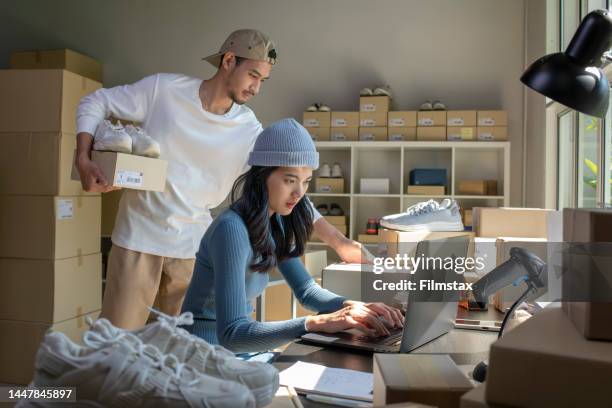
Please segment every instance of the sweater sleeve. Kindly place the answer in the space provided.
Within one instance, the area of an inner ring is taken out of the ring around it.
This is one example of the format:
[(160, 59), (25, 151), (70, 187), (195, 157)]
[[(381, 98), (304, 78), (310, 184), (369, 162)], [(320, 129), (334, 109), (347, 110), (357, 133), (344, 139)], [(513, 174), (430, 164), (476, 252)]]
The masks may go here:
[(307, 271), (299, 258), (292, 258), (279, 263), (279, 269), (288, 283), (299, 302), (308, 309), (324, 313), (333, 312), (342, 308), (345, 298), (329, 291), (317, 284)]
[(247, 305), (245, 282), (245, 273), (258, 273), (246, 271), (251, 258), (251, 250), (247, 230), (240, 222), (229, 219), (219, 224), (211, 236), (211, 254), (215, 277), (215, 305), (217, 320), (217, 337), (221, 345), (235, 352), (248, 352), (263, 351), (286, 344), (305, 333), (305, 318), (274, 322), (260, 322), (254, 321), (246, 315)]
[(161, 74), (157, 74), (145, 78), (133, 84), (100, 89), (82, 98), (77, 110), (77, 133), (84, 132), (94, 134), (98, 124), (111, 115), (117, 118), (137, 122), (143, 122), (145, 119), (155, 97), (159, 83)]

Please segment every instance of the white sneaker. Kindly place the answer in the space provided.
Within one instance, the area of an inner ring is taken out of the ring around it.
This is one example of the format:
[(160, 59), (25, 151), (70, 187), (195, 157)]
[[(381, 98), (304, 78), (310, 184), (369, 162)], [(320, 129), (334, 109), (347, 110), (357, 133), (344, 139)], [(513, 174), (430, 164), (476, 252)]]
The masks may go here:
[(445, 105), (440, 101), (439, 100), (435, 100), (432, 105), (433, 110), (445, 110), (447, 109)]
[(93, 150), (109, 151), (132, 154), (132, 140), (119, 121), (115, 126), (109, 120), (105, 120), (98, 125), (94, 137), (94, 143)]
[[(133, 339), (128, 340), (128, 335), (119, 336), (107, 341), (100, 341), (100, 348), (93, 348), (80, 346), (72, 342), (62, 332), (51, 332), (46, 335), (37, 353), (34, 378), (31, 387), (76, 387), (77, 406), (98, 407), (161, 407), (184, 408), (203, 407), (232, 408), (237, 406), (254, 407), (255, 402), (249, 390), (241, 384), (204, 375), (180, 363), (174, 356), (161, 354), (156, 348)], [(34, 404), (20, 405), (29, 407), (38, 405)]]
[[(193, 324), (193, 316), (191, 312), (187, 312), (178, 317), (169, 316), (157, 311), (153, 310), (158, 316), (158, 322), (150, 324), (139, 330), (129, 333), (143, 343), (154, 346), (159, 349), (162, 353), (174, 355), (179, 362), (199, 372), (225, 380), (239, 382), (248, 388), (255, 398), (257, 408), (268, 405), (272, 400), (279, 386), (278, 372), (275, 367), (267, 363), (241, 360), (235, 357), (234, 353), (218, 345), (213, 346), (202, 339), (177, 326)], [(91, 331), (97, 333), (105, 339), (116, 337), (125, 331), (115, 327), (106, 319), (99, 319), (92, 324)]]
[(325, 112), (330, 112), (331, 110), (331, 108), (329, 106), (322, 103), (319, 103), (318, 106), (318, 111)]
[(329, 164), (326, 162), (321, 165), (317, 172), (317, 176), (320, 177), (327, 177), (327, 178), (331, 177), (331, 170)]
[(391, 99), (392, 97), (391, 89), (389, 85), (383, 85), (376, 87), (373, 92), (373, 95), (380, 96), (389, 96)]
[(159, 158), (160, 154), (160, 144), (152, 138), (140, 127), (128, 125), (125, 128), (126, 133), (132, 138), (132, 154), (154, 158)]
[(433, 106), (431, 101), (429, 100), (426, 101), (420, 105), (419, 110), (422, 111), (429, 111), (433, 110)]
[(360, 90), (360, 96), (372, 96), (373, 93), (371, 88), (369, 88), (365, 87)]
[(315, 112), (318, 111), (318, 107), (317, 104), (312, 104), (308, 106), (305, 111), (311, 112)]
[(419, 203), (411, 207), (404, 213), (385, 216), (380, 221), (380, 225), (386, 228), (404, 231), (463, 231), (464, 227), (461, 218), (459, 207), (456, 202), (446, 199), (439, 205), (435, 200)]
[(334, 178), (342, 178), (343, 176), (343, 174), (341, 166), (338, 162), (335, 162), (332, 167), (331, 170), (331, 177)]

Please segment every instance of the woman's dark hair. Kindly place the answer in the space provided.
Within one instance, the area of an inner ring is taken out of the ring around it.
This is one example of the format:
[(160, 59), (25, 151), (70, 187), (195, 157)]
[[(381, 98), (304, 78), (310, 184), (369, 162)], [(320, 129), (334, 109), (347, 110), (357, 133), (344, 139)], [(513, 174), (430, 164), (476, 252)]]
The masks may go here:
[(279, 167), (271, 167), (253, 166), (250, 170), (239, 177), (232, 187), (230, 208), (241, 216), (247, 227), (250, 242), (254, 254), (251, 269), (260, 272), (266, 272), (285, 259), (302, 256), (305, 250), (307, 240), (313, 230), (313, 215), (312, 208), (305, 197), (300, 200), (288, 216), (269, 216), (269, 201), (267, 187), (267, 180), (270, 174)]

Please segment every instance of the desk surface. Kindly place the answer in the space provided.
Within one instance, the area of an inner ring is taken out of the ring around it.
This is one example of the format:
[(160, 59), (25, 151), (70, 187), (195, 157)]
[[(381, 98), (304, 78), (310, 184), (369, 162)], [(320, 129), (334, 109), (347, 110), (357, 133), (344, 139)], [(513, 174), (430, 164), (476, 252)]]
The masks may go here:
[[(344, 368), (367, 372), (373, 372), (373, 353), (352, 349), (314, 345), (301, 341), (297, 341), (291, 344), (273, 363), (280, 371), (299, 361), (314, 363), (336, 368)], [(491, 332), (472, 330), (456, 329), (420, 347), (412, 352), (422, 354), (447, 354), (454, 360), (457, 365), (474, 365), (483, 360), (487, 359), (490, 345), (497, 339), (497, 332)], [(502, 314), (494, 310), (490, 310), (486, 312), (468, 312), (460, 308), (457, 317), (462, 318), (488, 320), (501, 320)], [(299, 396), (305, 408), (312, 407), (329, 408), (330, 405), (314, 403)]]

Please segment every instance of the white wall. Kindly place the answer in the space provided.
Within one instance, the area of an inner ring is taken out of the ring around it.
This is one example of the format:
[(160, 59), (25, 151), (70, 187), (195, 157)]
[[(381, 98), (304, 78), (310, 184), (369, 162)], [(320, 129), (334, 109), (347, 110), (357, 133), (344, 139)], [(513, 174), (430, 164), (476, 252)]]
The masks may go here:
[(253, 27), (266, 32), (277, 42), (279, 57), (270, 81), (250, 104), (264, 125), (282, 117), (293, 116), (299, 119), (303, 108), (312, 101), (324, 101), (336, 110), (357, 109), (359, 88), (380, 82), (390, 84), (395, 92), (395, 107), (402, 109), (416, 109), (424, 99), (440, 98), (452, 109), (496, 108), (509, 110), (512, 166), (511, 204), (521, 205), (524, 90), (519, 78), (525, 65), (524, 22), (524, 1), (520, 0), (298, 0), (216, 1), (186, 0), (109, 0), (105, 1), (83, 0), (12, 0), (0, 4), (0, 67), (7, 67), (10, 50), (68, 47), (88, 54), (104, 62), (104, 78), (107, 86), (133, 81), (155, 72), (180, 72), (203, 77), (211, 76), (214, 70), (198, 59), (203, 56), (216, 51), (228, 33), (237, 28)]

